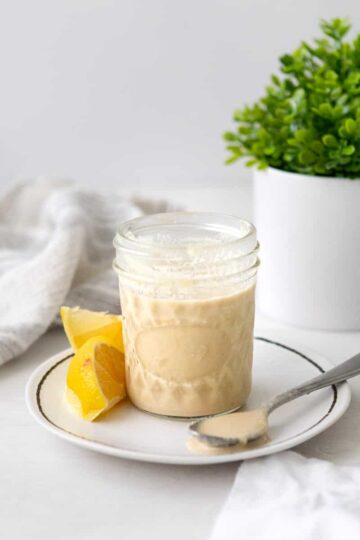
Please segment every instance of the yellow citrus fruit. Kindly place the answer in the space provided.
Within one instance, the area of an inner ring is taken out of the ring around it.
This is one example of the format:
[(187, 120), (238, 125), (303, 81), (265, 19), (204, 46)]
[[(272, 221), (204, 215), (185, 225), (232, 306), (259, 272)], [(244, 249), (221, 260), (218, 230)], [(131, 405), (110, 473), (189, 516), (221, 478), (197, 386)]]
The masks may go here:
[(124, 353), (124, 347), (122, 333), (122, 319), (120, 315), (115, 315), (104, 312), (98, 312), (82, 309), (78, 307), (74, 308), (63, 306), (60, 311), (64, 329), (71, 346), (75, 352), (85, 343), (91, 338), (101, 335), (110, 340), (114, 346)]
[(91, 338), (77, 350), (70, 362), (67, 375), (66, 386), (66, 394), (67, 400), (74, 412), (84, 419), (91, 421), (126, 397), (124, 355), (106, 336), (100, 336)]

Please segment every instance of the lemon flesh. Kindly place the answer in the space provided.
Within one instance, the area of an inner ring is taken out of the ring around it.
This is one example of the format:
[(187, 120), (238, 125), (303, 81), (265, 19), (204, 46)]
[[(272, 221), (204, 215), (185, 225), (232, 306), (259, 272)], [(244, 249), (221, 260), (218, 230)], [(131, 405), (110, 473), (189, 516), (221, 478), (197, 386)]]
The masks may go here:
[(77, 350), (70, 363), (68, 370), (66, 384), (66, 398), (71, 408), (77, 415), (86, 420), (91, 421), (126, 397), (125, 380), (125, 366), (123, 353), (105, 336), (98, 336), (90, 339)]

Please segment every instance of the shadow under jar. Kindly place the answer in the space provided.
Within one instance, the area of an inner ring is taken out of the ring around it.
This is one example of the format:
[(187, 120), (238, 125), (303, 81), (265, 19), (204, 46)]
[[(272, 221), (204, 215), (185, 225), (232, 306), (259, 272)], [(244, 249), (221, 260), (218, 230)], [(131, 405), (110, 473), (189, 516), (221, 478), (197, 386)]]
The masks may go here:
[(245, 403), (251, 389), (256, 272), (259, 264), (256, 231), (252, 224), (239, 218), (215, 213), (176, 212), (146, 216), (131, 220), (120, 226), (114, 241), (116, 252), (114, 266), (119, 278), (125, 348), (127, 394), (135, 406), (150, 413), (187, 418), (221, 413), (237, 409)]

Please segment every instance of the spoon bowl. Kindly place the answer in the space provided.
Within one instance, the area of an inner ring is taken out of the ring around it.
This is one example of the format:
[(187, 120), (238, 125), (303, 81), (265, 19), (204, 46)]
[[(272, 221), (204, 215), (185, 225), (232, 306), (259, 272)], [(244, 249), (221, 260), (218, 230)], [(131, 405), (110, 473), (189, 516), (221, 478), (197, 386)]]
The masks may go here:
[(189, 426), (190, 432), (202, 442), (211, 446), (218, 447), (229, 447), (237, 445), (245, 445), (258, 439), (266, 435), (268, 428), (268, 413), (266, 409), (262, 407), (249, 411), (237, 412), (230, 414), (215, 416), (199, 420), (193, 423)]

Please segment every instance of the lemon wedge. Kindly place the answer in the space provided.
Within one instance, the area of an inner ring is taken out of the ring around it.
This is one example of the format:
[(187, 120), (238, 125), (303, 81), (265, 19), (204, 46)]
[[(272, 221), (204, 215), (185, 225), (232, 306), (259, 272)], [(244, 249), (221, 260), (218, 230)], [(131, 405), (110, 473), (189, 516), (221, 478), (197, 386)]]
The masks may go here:
[(124, 356), (118, 347), (114, 347), (114, 342), (105, 336), (100, 335), (89, 339), (77, 350), (70, 363), (68, 370), (66, 384), (66, 398), (71, 408), (77, 415), (86, 420), (91, 421), (112, 407), (126, 396)]
[(78, 308), (80, 307), (72, 308), (64, 306), (60, 310), (61, 317), (66, 335), (74, 351), (75, 352), (92, 337), (103, 336), (112, 342), (113, 346), (117, 348), (124, 354), (124, 347), (122, 333), (122, 319), (120, 315), (115, 315), (104, 312), (97, 312)]

